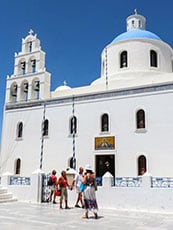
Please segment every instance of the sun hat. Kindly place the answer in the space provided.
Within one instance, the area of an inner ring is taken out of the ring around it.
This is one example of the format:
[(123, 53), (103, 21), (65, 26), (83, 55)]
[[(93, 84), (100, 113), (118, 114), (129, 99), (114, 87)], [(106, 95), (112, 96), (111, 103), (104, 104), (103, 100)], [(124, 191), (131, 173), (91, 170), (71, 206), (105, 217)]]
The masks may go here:
[(88, 164), (85, 166), (85, 170), (89, 170), (92, 171), (92, 167)]

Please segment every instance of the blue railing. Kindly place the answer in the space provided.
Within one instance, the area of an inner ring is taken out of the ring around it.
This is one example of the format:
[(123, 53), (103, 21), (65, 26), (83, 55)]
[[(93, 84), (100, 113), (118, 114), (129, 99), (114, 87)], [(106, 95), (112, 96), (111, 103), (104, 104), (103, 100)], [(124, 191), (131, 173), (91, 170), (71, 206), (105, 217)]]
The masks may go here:
[(140, 177), (134, 177), (136, 178), (132, 177), (121, 177), (119, 178), (115, 178), (115, 187), (140, 187), (140, 186), (142, 182), (142, 178)]
[(151, 182), (151, 187), (154, 188), (173, 188), (173, 178), (171, 177), (164, 177), (160, 178), (158, 177), (152, 177)]
[(10, 176), (10, 180), (9, 185), (30, 185), (30, 177), (24, 177)]

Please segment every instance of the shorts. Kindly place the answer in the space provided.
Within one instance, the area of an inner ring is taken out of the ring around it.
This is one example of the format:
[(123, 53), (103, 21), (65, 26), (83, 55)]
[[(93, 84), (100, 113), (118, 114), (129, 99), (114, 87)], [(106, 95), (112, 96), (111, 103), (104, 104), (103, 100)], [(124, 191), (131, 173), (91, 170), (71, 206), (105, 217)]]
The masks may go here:
[(57, 187), (54, 185), (50, 186), (49, 187), (52, 192), (53, 191), (57, 190)]

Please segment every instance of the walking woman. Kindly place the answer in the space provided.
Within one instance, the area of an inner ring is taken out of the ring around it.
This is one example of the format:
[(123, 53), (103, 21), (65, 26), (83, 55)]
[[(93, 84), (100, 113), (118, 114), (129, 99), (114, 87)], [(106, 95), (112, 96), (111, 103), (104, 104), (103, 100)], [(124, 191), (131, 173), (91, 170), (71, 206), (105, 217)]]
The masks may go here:
[(88, 212), (91, 211), (94, 213), (95, 219), (99, 218), (98, 217), (97, 210), (98, 212), (98, 207), (96, 199), (96, 192), (95, 194), (96, 188), (96, 182), (94, 173), (89, 165), (88, 164), (85, 168), (86, 171), (82, 181), (85, 185), (85, 188), (83, 194), (84, 198), (85, 214), (84, 213), (83, 218), (88, 218)]
[(65, 209), (69, 209), (68, 204), (68, 196), (67, 187), (70, 188), (69, 184), (68, 183), (66, 175), (66, 171), (62, 171), (61, 174), (61, 176), (58, 180), (58, 185), (59, 185), (61, 190), (60, 205), (60, 209), (62, 209), (62, 202), (64, 198), (65, 200)]

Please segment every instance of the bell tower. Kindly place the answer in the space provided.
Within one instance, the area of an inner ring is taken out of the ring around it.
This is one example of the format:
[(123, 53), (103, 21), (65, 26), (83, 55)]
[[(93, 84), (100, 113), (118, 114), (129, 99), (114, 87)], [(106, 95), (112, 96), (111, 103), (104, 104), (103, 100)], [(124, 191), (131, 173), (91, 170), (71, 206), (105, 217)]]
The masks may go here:
[(144, 30), (146, 29), (146, 18), (144, 16), (140, 15), (137, 13), (137, 9), (135, 9), (134, 12), (134, 14), (129, 16), (126, 20), (127, 26), (127, 31), (135, 29), (139, 29)]
[(50, 97), (50, 82), (51, 74), (46, 71), (45, 64), (45, 52), (41, 51), (40, 41), (37, 37), (31, 29), (27, 37), (22, 39), (22, 43), (21, 52), (15, 54), (14, 67), (14, 71), (13, 75), (7, 77), (6, 96), (6, 103), (15, 103), (26, 102), (36, 100), (45, 99)]

